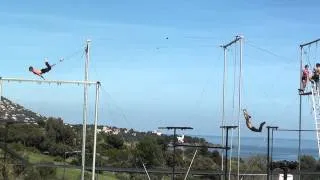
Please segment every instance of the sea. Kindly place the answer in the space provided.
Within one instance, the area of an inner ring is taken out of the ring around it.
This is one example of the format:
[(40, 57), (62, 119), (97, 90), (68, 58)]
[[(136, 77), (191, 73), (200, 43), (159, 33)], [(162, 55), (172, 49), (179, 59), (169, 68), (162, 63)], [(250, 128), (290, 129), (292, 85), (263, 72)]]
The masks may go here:
[[(298, 139), (282, 138), (273, 138), (273, 145), (270, 140), (270, 147), (272, 147), (269, 152), (273, 154), (272, 155), (273, 160), (288, 160), (292, 161), (297, 160), (298, 156), (299, 147), (299, 143)], [(253, 156), (259, 155), (266, 156), (267, 154), (267, 138), (259, 137), (241, 137), (240, 142), (240, 157), (244, 159)], [(318, 159), (318, 149), (316, 140), (306, 139), (301, 139), (301, 155), (308, 155), (312, 156), (316, 159)], [(206, 139), (206, 141), (215, 144), (221, 144), (221, 136), (196, 136)], [(229, 154), (234, 157), (237, 157), (238, 143), (238, 139), (233, 137), (232, 142), (232, 150)], [(229, 140), (229, 147), (231, 144), (231, 140)]]

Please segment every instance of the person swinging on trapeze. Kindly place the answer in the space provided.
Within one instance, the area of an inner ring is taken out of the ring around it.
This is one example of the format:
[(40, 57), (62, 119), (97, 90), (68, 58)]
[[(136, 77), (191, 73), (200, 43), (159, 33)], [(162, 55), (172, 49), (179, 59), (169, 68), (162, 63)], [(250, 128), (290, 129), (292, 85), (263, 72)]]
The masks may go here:
[(251, 117), (248, 113), (246, 109), (243, 109), (244, 117), (245, 118), (247, 127), (252, 131), (257, 132), (262, 132), (262, 129), (264, 125), (266, 122), (262, 122), (260, 125), (259, 129), (255, 128), (257, 127), (252, 126), (251, 119), (250, 121)]
[[(47, 60), (47, 58), (45, 58), (45, 63), (46, 67), (40, 70), (38, 69), (36, 69), (31, 66), (29, 67), (29, 71), (36, 75), (40, 76), (44, 81), (46, 79), (41, 75), (48, 72), (49, 72), (53, 66), (57, 65), (55, 64), (50, 65)], [(64, 59), (60, 59), (60, 62), (64, 61), (62, 60)]]

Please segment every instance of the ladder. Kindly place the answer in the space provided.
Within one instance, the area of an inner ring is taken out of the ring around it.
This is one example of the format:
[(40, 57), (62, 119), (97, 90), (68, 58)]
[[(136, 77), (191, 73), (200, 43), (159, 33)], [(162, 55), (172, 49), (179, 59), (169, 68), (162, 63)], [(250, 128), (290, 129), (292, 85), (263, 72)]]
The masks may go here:
[(312, 98), (313, 110), (313, 114), (315, 121), (317, 142), (318, 150), (318, 154), (320, 158), (320, 127), (320, 97), (319, 90), (316, 90), (316, 88), (314, 84), (311, 91), (312, 93)]

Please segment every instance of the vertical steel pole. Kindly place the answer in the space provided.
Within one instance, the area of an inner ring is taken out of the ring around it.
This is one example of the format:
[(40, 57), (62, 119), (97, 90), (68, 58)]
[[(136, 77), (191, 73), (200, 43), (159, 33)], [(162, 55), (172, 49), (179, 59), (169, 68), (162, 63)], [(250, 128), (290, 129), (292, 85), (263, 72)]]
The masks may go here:
[(267, 130), (268, 130), (267, 133), (267, 180), (269, 180), (270, 168), (270, 128), (268, 125)]
[[(299, 161), (298, 165), (299, 175), (298, 179), (300, 180), (301, 176), (300, 172), (301, 168), (300, 164), (301, 160), (301, 134), (302, 118), (302, 97), (300, 94), (299, 103), (299, 133), (298, 131), (299, 135), (299, 139), (298, 152), (298, 163)], [(302, 89), (302, 81), (301, 83), (302, 76), (302, 72), (301, 74), (303, 63), (302, 65), (303, 61), (303, 46), (300, 46), (300, 64), (299, 75), (300, 89)]]
[(241, 108), (241, 100), (242, 80), (242, 50), (243, 40), (241, 36), (239, 36), (240, 48), (240, 59), (239, 76), (239, 88), (238, 90), (239, 102), (238, 106), (239, 110), (238, 115), (238, 154), (237, 171), (237, 179), (239, 180), (240, 178), (240, 171), (239, 173), (240, 165), (240, 152), (241, 148), (240, 139), (240, 126), (241, 128), (240, 124)]
[(228, 158), (228, 133), (229, 129), (227, 126), (226, 131), (226, 136), (225, 149), (226, 147), (225, 154), (225, 178), (223, 179), (227, 180), (228, 178), (227, 179), (228, 166), (228, 162), (227, 164)]
[(97, 131), (98, 115), (98, 110), (99, 96), (100, 82), (97, 82), (96, 86), (96, 90), (95, 107), (95, 113), (94, 130), (94, 139), (93, 152), (93, 156), (92, 173), (92, 180), (96, 179), (95, 178), (95, 173), (96, 157), (96, 147), (97, 135)]
[[(84, 180), (85, 164), (85, 159), (86, 141), (86, 134), (87, 116), (87, 110), (88, 92), (88, 85), (86, 84), (84, 84), (84, 97), (83, 114), (83, 125), (82, 150), (82, 163), (81, 176), (81, 180)], [(86, 53), (85, 64), (85, 81), (88, 81), (88, 69), (90, 54), (90, 49), (89, 45), (91, 41), (89, 40), (87, 40), (86, 49), (85, 48)]]
[[(226, 49), (227, 51), (226, 47), (223, 47), (224, 51), (224, 62), (223, 79), (223, 88), (222, 105), (222, 117), (221, 126), (225, 126), (225, 101), (226, 87), (225, 89), (226, 83), (226, 74), (227, 68), (226, 70), (227, 65), (226, 58), (227, 58)], [(223, 160), (224, 158), (225, 157), (221, 156), (221, 171), (225, 170), (224, 169), (224, 160)], [(222, 127), (222, 140), (221, 144), (225, 143), (224, 142), (224, 130)], [(223, 151), (224, 150), (221, 150), (221, 155)]]
[[(273, 140), (274, 134), (274, 128), (272, 128), (271, 135), (271, 145), (270, 160), (271, 164), (273, 161), (273, 142), (274, 138)], [(271, 180), (273, 179), (273, 170), (270, 171), (271, 176)]]
[(176, 160), (175, 162), (176, 148), (176, 128), (174, 128), (174, 135), (173, 150), (173, 163), (172, 176), (172, 180), (176, 179), (175, 178), (175, 166)]

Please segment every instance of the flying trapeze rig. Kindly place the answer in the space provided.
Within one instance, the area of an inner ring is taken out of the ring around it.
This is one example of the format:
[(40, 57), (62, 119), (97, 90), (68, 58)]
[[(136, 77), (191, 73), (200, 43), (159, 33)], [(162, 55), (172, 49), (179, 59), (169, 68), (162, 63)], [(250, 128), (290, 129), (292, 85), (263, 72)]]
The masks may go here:
[[(289, 129), (280, 129), (275, 126), (267, 126), (268, 132), (268, 162), (272, 161), (272, 152), (270, 159), (269, 134), (272, 129), (272, 134), (270, 138), (273, 139), (273, 131), (294, 131), (298, 132), (299, 145), (298, 150), (298, 169), (301, 170), (300, 164), (301, 158), (301, 132), (308, 131), (316, 132), (318, 155), (320, 158), (320, 82), (319, 78), (320, 74), (320, 62), (315, 61), (319, 60), (318, 49), (318, 43), (320, 43), (320, 38), (313, 41), (300, 45), (300, 59), (299, 80), (300, 84), (299, 93), (300, 98), (299, 109), (299, 130)], [(240, 131), (241, 121), (240, 119), (242, 111), (248, 129), (254, 132), (261, 132), (265, 122), (261, 123), (259, 128), (253, 127), (250, 121), (251, 117), (247, 110), (242, 108), (242, 66), (243, 36), (236, 36), (234, 40), (222, 46), (224, 53), (223, 87), (222, 104), (222, 117), (221, 126), (227, 129), (226, 123), (231, 124), (230, 129), (237, 128), (237, 135), (238, 141), (236, 146), (237, 148), (238, 170), (237, 174), (239, 180), (240, 153), (241, 141)], [(312, 111), (315, 127), (313, 130), (302, 129), (302, 96), (308, 96), (312, 99), (311, 103)], [(231, 101), (227, 97), (227, 82), (231, 80), (226, 78), (229, 76), (229, 78), (233, 76), (233, 98), (231, 99), (233, 108), (232, 117), (230, 122), (230, 117), (226, 117), (225, 108), (228, 100)], [(230, 179), (231, 165), (231, 159), (229, 163), (222, 155), (222, 163), (221, 170), (227, 169), (225, 170), (229, 172), (229, 177)], [(234, 47), (234, 57), (233, 65), (229, 66), (230, 64), (227, 57), (228, 53), (232, 47)], [(225, 131), (222, 131), (222, 143), (226, 140)], [(228, 75), (228, 68), (233, 69), (233, 75)], [(232, 153), (233, 142), (231, 137), (231, 157)], [(267, 174), (269, 178), (270, 171), (269, 168), (267, 168)], [(236, 91), (238, 91), (238, 97), (234, 96)], [(313, 68), (312, 72), (308, 72), (310, 67)], [(227, 165), (230, 164), (229, 171)], [(233, 138), (233, 130), (231, 136)], [(225, 147), (229, 147), (227, 143)]]
[[(221, 121), (222, 135), (222, 145), (225, 140), (225, 147), (229, 147), (228, 140), (228, 131), (231, 130), (230, 155), (232, 157), (233, 149), (233, 133), (234, 129), (237, 129), (237, 151), (237, 179), (240, 179), (240, 162), (241, 140), (241, 133), (240, 129), (243, 116), (246, 123), (247, 128), (253, 132), (262, 132), (263, 126), (265, 125), (265, 121), (261, 123), (258, 128), (253, 125), (251, 121), (251, 116), (247, 110), (248, 109), (243, 109), (242, 95), (243, 83), (243, 76), (242, 72), (243, 60), (243, 52), (244, 36), (237, 35), (233, 40), (226, 44), (220, 46), (223, 48), (224, 56), (223, 82), (222, 99), (222, 117)], [(229, 173), (228, 178), (230, 179), (231, 170), (232, 158), (229, 159), (229, 164), (227, 156), (228, 154), (227, 151), (225, 157), (221, 156), (221, 170)], [(232, 104), (232, 108), (231, 117), (226, 117), (226, 104)], [(233, 81), (231, 91), (234, 91), (228, 93), (228, 82)], [(228, 70), (230, 69), (233, 71), (231, 76), (228, 75)], [(228, 57), (229, 53), (235, 59), (229, 59)], [(232, 98), (227, 98), (230, 93), (232, 94)], [(227, 175), (224, 177), (227, 178)]]
[[(311, 96), (312, 102), (311, 100), (312, 113), (314, 121), (317, 143), (318, 151), (318, 155), (320, 158), (320, 92), (319, 88), (320, 62), (316, 62), (319, 60), (318, 49), (318, 45), (320, 38), (313, 41), (306, 43), (300, 45), (300, 63), (299, 80), (300, 84), (299, 93), (300, 97), (299, 108), (299, 155), (300, 157), (301, 141), (302, 123), (302, 96)], [(313, 68), (311, 73), (309, 68)]]
[[(83, 119), (82, 142), (82, 149), (81, 153), (82, 155), (81, 176), (81, 180), (84, 180), (85, 169), (89, 167), (85, 167), (86, 152), (86, 129), (88, 114), (87, 106), (88, 102), (88, 90), (89, 86), (94, 85), (95, 87), (95, 99), (94, 122), (94, 143), (93, 147), (92, 176), (92, 180), (96, 179), (95, 178), (96, 160), (96, 148), (97, 134), (98, 112), (99, 97), (101, 84), (99, 81), (89, 81), (88, 76), (89, 75), (88, 66), (90, 58), (90, 44), (91, 40), (87, 40), (85, 47), (78, 50), (71, 55), (65, 58), (61, 58), (58, 62), (51, 64), (45, 58), (45, 63), (46, 67), (41, 69), (37, 69), (31, 66), (29, 67), (29, 71), (43, 79), (32, 79), (14, 78), (0, 77), (0, 94), (1, 100), (3, 96), (4, 84), (10, 82), (25, 83), (35, 83), (40, 85), (45, 84), (49, 85), (51, 84), (64, 85), (62, 84), (77, 85), (83, 85), (84, 89)], [(75, 55), (81, 52), (85, 53), (85, 75), (83, 81), (75, 80), (46, 80), (42, 75), (51, 71), (53, 67), (65, 61), (71, 59)]]

